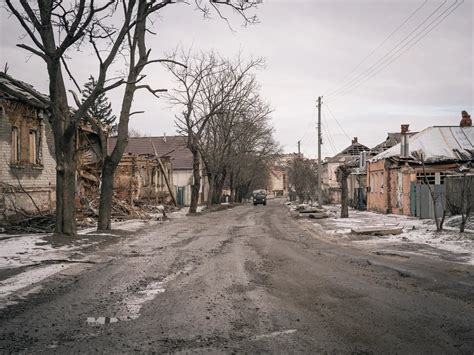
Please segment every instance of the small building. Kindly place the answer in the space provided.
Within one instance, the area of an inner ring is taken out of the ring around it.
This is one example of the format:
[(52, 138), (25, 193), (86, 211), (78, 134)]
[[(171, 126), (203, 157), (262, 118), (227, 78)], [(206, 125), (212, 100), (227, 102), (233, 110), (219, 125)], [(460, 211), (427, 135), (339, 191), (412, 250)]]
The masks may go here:
[(327, 203), (341, 203), (341, 191), (339, 182), (336, 175), (336, 172), (339, 167), (350, 162), (362, 152), (370, 150), (369, 148), (359, 143), (357, 137), (354, 137), (350, 146), (346, 148), (338, 154), (330, 158), (326, 158), (322, 165), (322, 174), (321, 176), (322, 182), (323, 200)]
[[(367, 164), (367, 208), (372, 211), (417, 216), (421, 218), (431, 218), (434, 214), (433, 204), (427, 184), (431, 184), (436, 194), (441, 196), (444, 192), (444, 177), (453, 172), (462, 164), (474, 161), (474, 127), (446, 126), (430, 127), (410, 137), (408, 133), (408, 125), (402, 125), (401, 142), (370, 159)], [(438, 208), (443, 208), (440, 197)]]
[(35, 90), (31, 85), (15, 79), (4, 73), (0, 73), (0, 213), (0, 219), (17, 213), (53, 210), (55, 206), (56, 168), (54, 143), (52, 130), (47, 118), (48, 116), (49, 98)]
[(267, 189), (267, 193), (275, 197), (288, 197), (289, 189), (288, 166), (288, 162), (296, 155), (292, 154), (286, 154), (278, 157), (270, 164), (268, 177), (266, 189)]
[[(114, 179), (114, 187), (117, 197), (121, 200), (127, 201), (131, 205), (141, 202), (145, 202), (168, 203), (172, 201), (174, 196), (173, 183), (172, 164), (169, 156), (160, 157), (160, 162), (155, 155), (126, 153), (123, 156), (117, 168)], [(169, 183), (171, 190), (167, 187)]]
[[(366, 210), (367, 206), (367, 160), (383, 152), (401, 142), (402, 134), (394, 132), (396, 133), (388, 133), (387, 137), (384, 141), (368, 151), (364, 151), (359, 154), (359, 156), (355, 156), (345, 164), (352, 169), (350, 176), (348, 178), (348, 194), (349, 206), (355, 209), (362, 210)], [(418, 132), (407, 132), (408, 136), (412, 136)]]
[[(123, 168), (132, 164), (132, 157), (146, 170), (152, 175), (148, 178), (153, 186), (157, 189), (158, 194), (168, 193), (167, 186), (163, 186), (159, 170), (157, 170), (158, 166), (153, 169), (150, 159), (156, 161), (155, 150), (163, 162), (169, 162), (169, 182), (172, 186), (174, 196), (178, 205), (185, 206), (190, 204), (191, 198), (191, 187), (193, 183), (193, 157), (191, 151), (186, 147), (187, 138), (182, 136), (163, 136), (161, 137), (130, 137), (124, 153), (123, 164)], [(201, 161), (201, 179), (200, 204), (207, 203), (208, 191), (207, 177), (203, 176), (203, 165)], [(108, 141), (108, 149), (110, 153), (116, 145), (116, 137), (110, 137)], [(144, 183), (149, 183), (143, 172), (141, 180)], [(135, 192), (135, 197), (142, 194), (138, 192)], [(124, 186), (125, 182), (119, 183)], [(127, 174), (131, 173), (129, 168)]]

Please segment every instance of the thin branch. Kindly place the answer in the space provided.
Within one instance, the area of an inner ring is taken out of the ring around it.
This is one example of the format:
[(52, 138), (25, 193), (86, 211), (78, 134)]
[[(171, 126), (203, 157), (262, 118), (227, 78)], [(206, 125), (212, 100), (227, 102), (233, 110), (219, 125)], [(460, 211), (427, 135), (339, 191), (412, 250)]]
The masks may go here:
[(70, 78), (73, 82), (77, 89), (78, 89), (79, 93), (82, 93), (81, 87), (80, 87), (75, 79), (72, 74), (63, 56), (61, 56), (61, 60)]
[(46, 61), (46, 55), (43, 53), (27, 45), (23, 44), (17, 44), (16, 46), (20, 48), (26, 49), (27, 50), (40, 57), (44, 60)]
[(153, 89), (148, 85), (140, 85), (135, 87), (137, 88), (135, 89), (145, 89), (147, 90), (156, 97), (159, 98), (161, 98), (156, 94), (159, 92), (167, 92), (167, 89)]

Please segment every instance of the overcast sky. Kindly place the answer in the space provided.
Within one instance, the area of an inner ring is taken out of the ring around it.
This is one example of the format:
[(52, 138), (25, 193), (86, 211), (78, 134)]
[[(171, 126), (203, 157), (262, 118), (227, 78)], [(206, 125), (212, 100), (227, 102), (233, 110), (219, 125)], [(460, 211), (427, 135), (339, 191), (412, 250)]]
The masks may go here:
[[(232, 56), (241, 51), (245, 57), (265, 57), (267, 67), (257, 74), (262, 87), (262, 93), (274, 107), (273, 120), (276, 138), (287, 152), (295, 152), (300, 139), (303, 153), (311, 157), (316, 156), (316, 97), (323, 95), (323, 147), (323, 156), (331, 156), (349, 145), (351, 137), (358, 137), (361, 143), (371, 147), (385, 140), (387, 132), (399, 132), (400, 124), (408, 123), (413, 132), (434, 125), (459, 125), (462, 110), (474, 112), (473, 67), (473, 1), (437, 0), (299, 0), (264, 0), (256, 12), (261, 23), (247, 28), (242, 27), (239, 17), (229, 15), (232, 32), (224, 20), (204, 18), (192, 5), (178, 4), (165, 8), (154, 22), (155, 36), (149, 36), (149, 45), (152, 49), (153, 56), (157, 58), (179, 46), (201, 50), (213, 49), (225, 56)], [(10, 75), (34, 85), (38, 90), (47, 93), (48, 83), (45, 64), (14, 45), (27, 40), (20, 38), (22, 32), (17, 22), (1, 9), (1, 41), (0, 64), (2, 69), (7, 61)], [(133, 117), (131, 126), (149, 135), (175, 134), (174, 113), (163, 100), (159, 100), (145, 92), (139, 92), (134, 103), (134, 110), (146, 110), (145, 114)], [(97, 63), (90, 50), (82, 54), (71, 52), (73, 59), (71, 67), (80, 82), (84, 83), (90, 74), (97, 74)], [(171, 88), (173, 84), (166, 72), (158, 66), (148, 69), (147, 81), (155, 87)], [(117, 114), (119, 110), (120, 95), (118, 91), (109, 94)], [(418, 31), (427, 35), (416, 43)], [(436, 27), (433, 26), (448, 13), (446, 19)], [(462, 5), (449, 14), (456, 4)], [(418, 30), (406, 38), (417, 26)], [(338, 87), (343, 88), (330, 95)]]

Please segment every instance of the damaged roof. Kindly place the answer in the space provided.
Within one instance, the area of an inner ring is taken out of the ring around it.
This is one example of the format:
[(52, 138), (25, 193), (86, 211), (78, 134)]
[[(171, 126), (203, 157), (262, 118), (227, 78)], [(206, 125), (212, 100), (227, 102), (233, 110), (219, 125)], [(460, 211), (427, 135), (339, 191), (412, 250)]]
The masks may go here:
[[(387, 150), (388, 149), (401, 142), (401, 139), (402, 135), (399, 131), (394, 133), (388, 133), (388, 135), (385, 141), (379, 144), (370, 150), (370, 153), (375, 155)], [(419, 132), (408, 132), (409, 137), (410, 137), (418, 133)]]
[[(144, 154), (155, 155), (153, 145), (155, 146), (157, 153), (161, 156), (168, 156), (171, 158), (174, 170), (188, 170), (192, 169), (193, 163), (193, 157), (191, 151), (186, 147), (187, 138), (182, 136), (169, 136), (163, 137), (130, 137), (126, 148), (125, 149), (124, 154), (129, 154), (144, 155)], [(108, 141), (108, 149), (109, 153), (114, 149), (117, 139), (116, 137), (110, 137)]]
[(350, 160), (354, 156), (359, 156), (360, 153), (364, 151), (369, 151), (369, 148), (364, 145), (360, 144), (357, 140), (353, 140), (352, 144), (336, 155), (332, 157), (326, 158), (325, 162), (323, 163), (344, 163)]
[(0, 72), (0, 99), (19, 101), (25, 104), (41, 109), (47, 109), (49, 106), (49, 97), (35, 90), (33, 86), (24, 82), (15, 79), (3, 72)]
[[(474, 160), (474, 127), (444, 126), (437, 126), (433, 127), (429, 127), (409, 138), (409, 150), (410, 158), (419, 161), (422, 153), (424, 157), (425, 162), (430, 163), (453, 161), (465, 162)], [(374, 157), (369, 161), (373, 162), (388, 158), (400, 158), (400, 143)]]

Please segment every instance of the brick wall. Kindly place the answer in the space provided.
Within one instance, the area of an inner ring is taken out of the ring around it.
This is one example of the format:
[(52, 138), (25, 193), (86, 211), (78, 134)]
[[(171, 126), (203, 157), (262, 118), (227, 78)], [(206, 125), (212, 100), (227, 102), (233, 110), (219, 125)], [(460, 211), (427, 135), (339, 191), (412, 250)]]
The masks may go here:
[[(13, 204), (18, 203), (17, 207), (30, 211), (36, 210), (29, 198), (26, 194), (21, 192), (19, 181), (24, 189), (30, 193), (40, 207), (46, 209), (54, 208), (56, 176), (56, 163), (54, 157), (54, 147), (53, 134), (49, 123), (46, 119), (39, 125), (41, 142), (40, 146), (41, 166), (32, 164), (24, 163), (15, 164), (15, 167), (11, 166), (12, 161), (12, 130), (13, 122), (16, 126), (23, 120), (30, 122), (39, 122), (36, 117), (36, 111), (21, 104), (17, 103), (11, 104), (4, 101), (0, 103), (0, 202), (0, 219), (3, 214), (9, 214), (8, 210), (13, 208)], [(23, 147), (22, 152), (24, 156), (25, 149)]]

